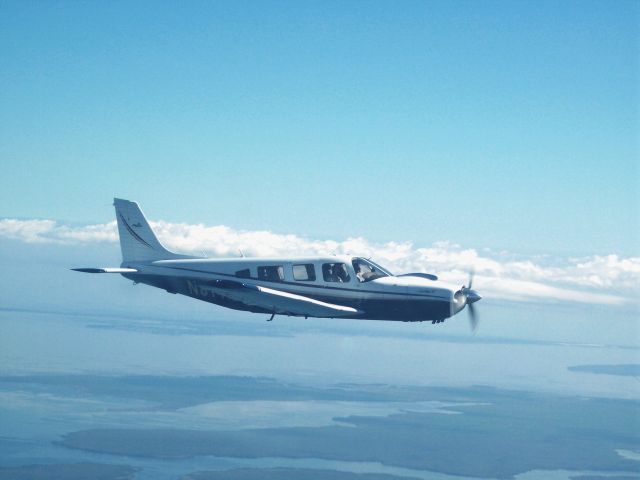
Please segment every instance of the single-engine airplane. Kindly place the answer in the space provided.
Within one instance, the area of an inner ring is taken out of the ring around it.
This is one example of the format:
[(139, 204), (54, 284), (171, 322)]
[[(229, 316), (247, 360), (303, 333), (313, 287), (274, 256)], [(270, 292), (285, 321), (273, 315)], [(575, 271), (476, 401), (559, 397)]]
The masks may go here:
[(442, 283), (435, 275), (423, 273), (411, 273), (395, 275), (366, 257), (334, 256), (290, 258), (250, 258), (214, 259), (173, 253), (165, 248), (158, 240), (137, 203), (117, 198), (114, 200), (122, 257), (121, 267), (108, 268), (75, 268), (71, 270), (89, 273), (118, 273), (130, 280), (233, 309), (268, 314), (271, 321), (275, 315), (378, 320), (442, 322), (467, 307), (472, 328), (477, 326), (477, 317), (473, 305), (482, 298), (472, 287), (473, 274), (469, 276), (469, 285), (458, 288)]

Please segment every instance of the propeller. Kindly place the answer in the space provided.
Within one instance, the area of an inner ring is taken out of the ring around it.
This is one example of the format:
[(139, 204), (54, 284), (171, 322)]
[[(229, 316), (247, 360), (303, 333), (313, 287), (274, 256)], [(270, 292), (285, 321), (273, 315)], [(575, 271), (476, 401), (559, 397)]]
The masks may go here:
[(456, 298), (463, 300), (460, 310), (466, 306), (468, 309), (470, 326), (472, 331), (475, 332), (478, 326), (479, 320), (477, 313), (473, 304), (482, 298), (476, 291), (472, 289), (475, 272), (471, 269), (469, 276), (468, 287), (463, 285), (461, 289), (456, 294)]
[(470, 325), (472, 332), (476, 332), (479, 321), (476, 310), (472, 303), (467, 305), (467, 306), (469, 313), (469, 319)]

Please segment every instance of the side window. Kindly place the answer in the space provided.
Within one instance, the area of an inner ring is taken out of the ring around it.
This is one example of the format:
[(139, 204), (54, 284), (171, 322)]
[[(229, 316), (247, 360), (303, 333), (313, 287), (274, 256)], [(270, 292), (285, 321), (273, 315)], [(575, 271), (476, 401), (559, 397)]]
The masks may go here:
[(315, 269), (313, 264), (297, 264), (293, 266), (293, 276), (294, 280), (299, 281), (316, 281)]
[(258, 279), (262, 280), (278, 282), (284, 280), (284, 270), (283, 266), (261, 266), (257, 268)]
[(350, 281), (350, 277), (347, 270), (345, 263), (325, 263), (322, 267), (323, 277), (326, 282), (331, 282), (346, 283)]
[(250, 269), (247, 268), (247, 269), (240, 270), (235, 272), (235, 276), (241, 278), (250, 278)]

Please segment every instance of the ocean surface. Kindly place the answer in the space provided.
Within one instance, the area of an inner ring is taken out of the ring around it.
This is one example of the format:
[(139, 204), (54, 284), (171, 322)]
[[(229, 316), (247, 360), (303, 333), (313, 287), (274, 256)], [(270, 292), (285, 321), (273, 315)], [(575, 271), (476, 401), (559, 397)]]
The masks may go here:
[[(212, 306), (208, 316), (155, 314), (1, 309), (0, 315), (0, 478), (120, 478), (157, 479), (190, 478), (370, 479), (555, 478), (637, 478), (640, 471), (640, 381), (637, 375), (640, 350), (633, 328), (624, 335), (607, 334), (590, 336), (597, 315), (584, 315), (584, 329), (573, 335), (568, 328), (548, 327), (568, 312), (532, 308), (545, 331), (521, 336), (513, 326), (504, 329), (510, 312), (490, 304), (484, 307), (482, 328), (473, 336), (462, 322), (454, 328), (421, 324), (277, 318), (270, 323), (258, 315), (238, 315)], [(633, 314), (623, 312), (609, 316), (609, 325), (634, 323)], [(514, 308), (514, 322), (522, 322)]]

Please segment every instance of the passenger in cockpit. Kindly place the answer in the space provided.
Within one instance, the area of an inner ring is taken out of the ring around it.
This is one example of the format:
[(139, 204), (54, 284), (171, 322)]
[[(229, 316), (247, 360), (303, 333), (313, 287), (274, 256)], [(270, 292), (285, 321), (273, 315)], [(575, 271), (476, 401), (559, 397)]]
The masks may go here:
[(338, 281), (336, 276), (334, 272), (333, 264), (324, 264), (322, 268), (323, 272), (323, 277), (325, 281), (332, 282), (336, 282)]
[(346, 283), (349, 281), (349, 275), (344, 264), (340, 263), (342, 264), (335, 264), (333, 268), (335, 274), (338, 279), (339, 282)]
[(355, 272), (356, 276), (358, 280), (358, 281), (363, 282), (364, 280), (364, 278), (362, 276), (362, 272), (360, 264), (357, 260), (355, 260), (352, 262)]

